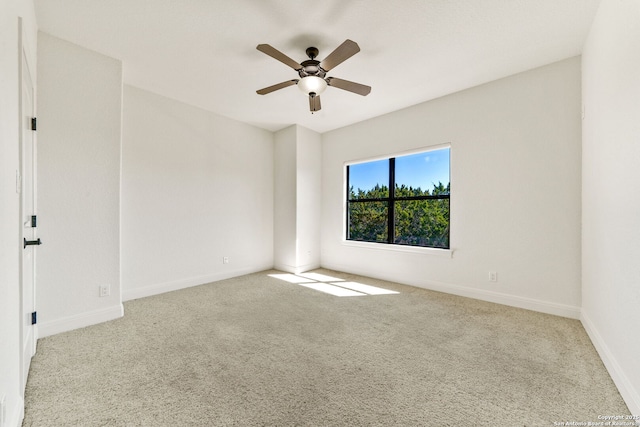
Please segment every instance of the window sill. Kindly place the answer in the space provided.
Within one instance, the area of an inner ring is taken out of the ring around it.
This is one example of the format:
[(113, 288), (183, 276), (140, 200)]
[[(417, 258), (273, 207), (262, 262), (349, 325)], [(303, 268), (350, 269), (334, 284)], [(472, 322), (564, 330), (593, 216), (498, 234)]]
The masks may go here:
[(380, 243), (365, 242), (349, 240), (342, 240), (342, 245), (347, 246), (373, 250), (398, 252), (411, 253), (423, 255), (434, 256), (445, 258), (452, 258), (454, 250), (452, 249), (444, 249), (401, 245)]

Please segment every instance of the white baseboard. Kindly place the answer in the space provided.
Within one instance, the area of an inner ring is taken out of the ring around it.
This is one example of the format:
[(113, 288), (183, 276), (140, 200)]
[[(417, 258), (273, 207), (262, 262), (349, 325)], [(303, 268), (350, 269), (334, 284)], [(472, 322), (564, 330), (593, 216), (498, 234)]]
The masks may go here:
[(558, 316), (576, 319), (580, 319), (580, 307), (563, 304), (531, 298), (501, 293), (492, 291), (443, 283), (429, 282), (429, 289), (444, 292), (456, 295), (500, 304)]
[(122, 297), (123, 301), (127, 301), (147, 297), (164, 293), (201, 285), (213, 282), (271, 269), (274, 265), (260, 266), (252, 268), (215, 273), (216, 274), (195, 277), (145, 286), (126, 289), (122, 289)]
[(574, 319), (580, 319), (580, 315), (581, 311), (580, 307), (507, 294), (464, 286), (435, 281), (430, 281), (426, 284), (406, 283), (398, 281), (396, 277), (376, 274), (369, 271), (354, 269), (350, 267), (334, 264), (323, 264), (324, 268), (356, 274), (391, 281), (421, 288), (500, 304)]
[(116, 305), (106, 308), (78, 314), (55, 320), (38, 323), (38, 337), (40, 338), (65, 332), (84, 327), (89, 326), (119, 318), (124, 315), (123, 305), (119, 303)]
[(292, 265), (282, 263), (278, 263), (276, 262), (273, 267), (275, 270), (282, 271), (288, 273), (295, 274), (296, 272), (296, 267)]
[(306, 272), (320, 268), (320, 264), (318, 263), (308, 263), (310, 264), (302, 265), (297, 267), (296, 270), (295, 274), (298, 274)]
[(8, 427), (20, 427), (24, 418), (24, 401), (21, 396), (18, 396), (14, 406), (11, 410), (7, 410), (10, 408), (5, 408), (6, 414), (4, 415), (8, 418), (5, 421), (5, 425)]
[(640, 390), (637, 390), (625, 374), (606, 342), (602, 337), (593, 323), (583, 309), (580, 319), (586, 331), (598, 353), (631, 413), (635, 415), (640, 415)]
[(280, 263), (273, 266), (274, 269), (285, 272), (293, 274), (298, 274), (312, 270), (320, 268), (320, 265), (317, 263), (312, 263), (300, 266), (296, 266), (285, 264)]

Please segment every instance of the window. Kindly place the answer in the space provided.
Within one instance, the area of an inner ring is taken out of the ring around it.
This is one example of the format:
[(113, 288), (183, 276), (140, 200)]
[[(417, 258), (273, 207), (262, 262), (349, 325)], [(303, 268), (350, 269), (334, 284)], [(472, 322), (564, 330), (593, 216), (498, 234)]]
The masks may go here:
[(449, 249), (450, 204), (449, 147), (406, 155), (386, 159), (347, 165), (347, 211), (346, 216), (347, 240), (427, 247)]

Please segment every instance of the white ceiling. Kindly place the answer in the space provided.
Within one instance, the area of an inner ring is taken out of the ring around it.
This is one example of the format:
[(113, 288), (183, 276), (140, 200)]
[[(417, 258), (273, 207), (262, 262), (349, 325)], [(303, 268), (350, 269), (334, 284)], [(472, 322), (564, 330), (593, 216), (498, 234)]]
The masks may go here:
[[(297, 123), (318, 132), (328, 131), (513, 74), (580, 54), (582, 47), (600, 0), (210, 0), (35, 0), (40, 30), (123, 61), (124, 82), (216, 113), (270, 130), (277, 130)], [(307, 97), (293, 86), (262, 96), (255, 94), (257, 89), (298, 77), (293, 69), (256, 50), (258, 43), (269, 44), (299, 62), (306, 60), (305, 49), (310, 46), (318, 47), (320, 61), (346, 39), (356, 40), (362, 51), (330, 71), (328, 75), (373, 86), (371, 94), (365, 97), (329, 87), (322, 97), (322, 111), (311, 115)]]

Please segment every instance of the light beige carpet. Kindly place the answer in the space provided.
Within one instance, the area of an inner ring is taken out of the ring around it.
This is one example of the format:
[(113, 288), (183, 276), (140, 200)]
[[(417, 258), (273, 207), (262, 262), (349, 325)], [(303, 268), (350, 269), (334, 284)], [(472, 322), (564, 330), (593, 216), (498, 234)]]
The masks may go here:
[(338, 297), (267, 276), (275, 271), (254, 274), (125, 303), (125, 318), (39, 340), (27, 386), (25, 426), (517, 426), (552, 426), (556, 422), (596, 422), (599, 415), (617, 415), (629, 412), (582, 327), (578, 321), (321, 269), (323, 274), (396, 291), (400, 294)]

